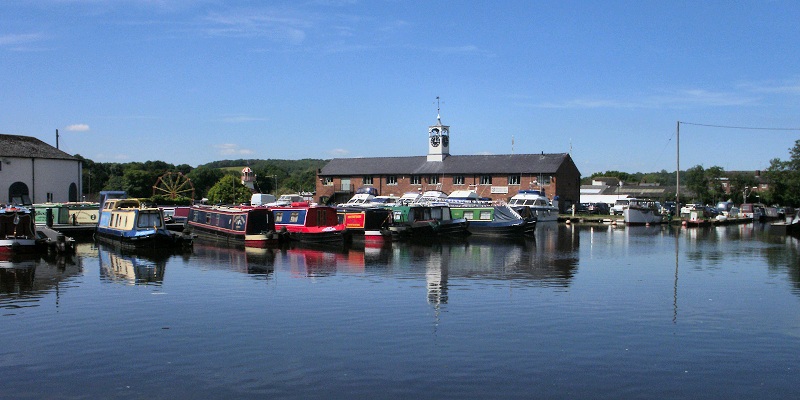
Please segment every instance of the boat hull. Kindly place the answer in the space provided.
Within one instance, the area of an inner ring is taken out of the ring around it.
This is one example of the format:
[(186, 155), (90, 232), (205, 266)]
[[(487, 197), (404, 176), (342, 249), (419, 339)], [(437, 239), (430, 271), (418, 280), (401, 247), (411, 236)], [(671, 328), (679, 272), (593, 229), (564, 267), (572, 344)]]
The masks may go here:
[(241, 208), (193, 206), (187, 215), (186, 228), (199, 239), (249, 247), (265, 248), (280, 245), (284, 240), (285, 235), (281, 235), (276, 229), (271, 211), (265, 208)]
[(662, 221), (662, 215), (652, 209), (644, 209), (630, 208), (630, 207), (623, 210), (623, 219), (626, 225), (637, 225), (660, 224)]
[(296, 241), (312, 244), (344, 244), (350, 242), (352, 238), (351, 232), (340, 222), (336, 208), (327, 206), (311, 205), (305, 202), (296, 202), (289, 206), (282, 206), (270, 207), (275, 217), (275, 227), (279, 232)]
[(95, 233), (95, 237), (100, 240), (105, 242), (119, 245), (126, 248), (164, 248), (173, 247), (180, 244), (185, 240), (165, 229), (140, 231), (124, 231), (98, 227)]
[(502, 237), (514, 237), (518, 236), (531, 235), (535, 234), (536, 220), (523, 220), (521, 221), (505, 221), (501, 222), (481, 221), (469, 221), (469, 232), (473, 235), (479, 236)]

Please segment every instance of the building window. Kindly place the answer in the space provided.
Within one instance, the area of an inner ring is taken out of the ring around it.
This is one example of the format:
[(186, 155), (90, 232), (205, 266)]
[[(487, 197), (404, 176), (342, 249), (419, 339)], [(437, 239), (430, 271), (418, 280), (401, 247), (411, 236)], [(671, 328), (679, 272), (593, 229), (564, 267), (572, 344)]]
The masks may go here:
[(363, 180), (363, 184), (366, 185), (372, 185), (373, 183), (373, 177), (371, 176), (364, 176)]
[(413, 185), (421, 185), (421, 180), (420, 176), (416, 175), (412, 175), (410, 180), (410, 184)]
[(433, 175), (435, 176), (430, 176), (429, 181), (430, 184), (439, 184), (439, 176)]
[(453, 176), (453, 185), (464, 185), (464, 176)]
[(386, 184), (389, 185), (396, 185), (398, 184), (396, 176), (387, 176), (386, 180)]
[(491, 185), (492, 183), (492, 176), (490, 175), (482, 175), (480, 179), (480, 184), (483, 185)]
[(508, 180), (508, 184), (511, 185), (520, 185), (521, 179), (520, 180), (520, 175), (509, 175)]
[(325, 177), (324, 180), (324, 185), (327, 186), (332, 186), (333, 184), (333, 178), (331, 177)]

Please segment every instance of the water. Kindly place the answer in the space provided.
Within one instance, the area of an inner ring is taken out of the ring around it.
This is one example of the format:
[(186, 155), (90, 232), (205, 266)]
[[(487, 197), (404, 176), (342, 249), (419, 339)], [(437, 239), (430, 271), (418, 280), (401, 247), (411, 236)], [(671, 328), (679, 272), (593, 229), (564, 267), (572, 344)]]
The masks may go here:
[(387, 248), (343, 251), (295, 248), (281, 251), (229, 249), (197, 243), (191, 252), (171, 254), (126, 254), (89, 242), (79, 244), (78, 254), (70, 259), (22, 259), (0, 267), (0, 397), (7, 399), (177, 399), (222, 398), (373, 399), (377, 398), (452, 399), (475, 398), (800, 398), (800, 356), (800, 269), (797, 239), (767, 235), (760, 224), (684, 230), (662, 227), (571, 226), (540, 223), (535, 239), (509, 243), (474, 240), (426, 245), (395, 244)]

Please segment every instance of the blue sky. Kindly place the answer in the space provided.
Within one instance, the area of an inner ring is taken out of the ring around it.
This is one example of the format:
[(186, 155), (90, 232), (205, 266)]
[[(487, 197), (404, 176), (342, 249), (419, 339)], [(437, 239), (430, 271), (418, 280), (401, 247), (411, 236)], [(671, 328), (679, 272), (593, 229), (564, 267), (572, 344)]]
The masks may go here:
[[(676, 121), (739, 127), (800, 128), (800, 1), (714, 2), (596, 1), (364, 1), (42, 0), (0, 2), (0, 133), (34, 136), (54, 145), (56, 128), (60, 131), (60, 149), (100, 162), (161, 161), (195, 166), (215, 160), (240, 158), (285, 159), (424, 155), (427, 151), (427, 127), (436, 122), (436, 97), (440, 95), (442, 123), (451, 126), (451, 154), (571, 153), (583, 176), (611, 169), (634, 173), (676, 169)], [(727, 129), (681, 124), (681, 168), (720, 166), (729, 171), (765, 169), (773, 158), (787, 159), (800, 130)]]

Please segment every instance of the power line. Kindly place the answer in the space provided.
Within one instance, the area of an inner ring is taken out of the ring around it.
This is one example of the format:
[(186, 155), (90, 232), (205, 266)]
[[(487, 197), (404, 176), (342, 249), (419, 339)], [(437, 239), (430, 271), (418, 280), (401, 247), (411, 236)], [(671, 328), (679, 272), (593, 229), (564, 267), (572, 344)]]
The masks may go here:
[(762, 127), (754, 127), (732, 126), (706, 124), (687, 122), (679, 121), (679, 124), (691, 125), (698, 126), (718, 128), (732, 129), (755, 130), (760, 130), (783, 131), (800, 131), (800, 128), (784, 128)]

